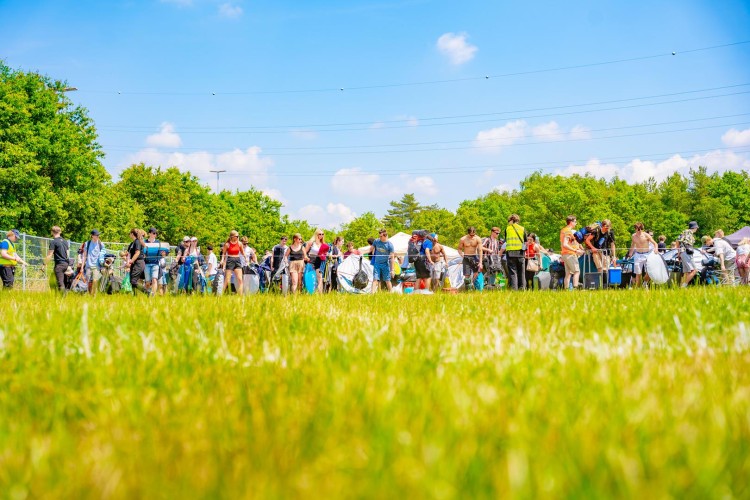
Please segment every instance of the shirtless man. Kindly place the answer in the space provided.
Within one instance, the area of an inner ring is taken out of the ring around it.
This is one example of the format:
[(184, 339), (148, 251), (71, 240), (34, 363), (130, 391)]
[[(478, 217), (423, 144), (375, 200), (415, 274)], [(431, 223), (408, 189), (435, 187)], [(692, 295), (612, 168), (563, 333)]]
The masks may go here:
[(430, 253), (430, 258), (432, 262), (432, 268), (431, 273), (432, 277), (431, 284), (433, 291), (436, 291), (442, 287), (441, 275), (447, 264), (447, 260), (443, 246), (438, 241), (438, 234), (432, 233), (432, 237), (434, 240), (433, 247)]
[[(636, 231), (632, 236), (632, 243), (627, 258), (634, 257), (634, 272), (636, 275), (636, 287), (641, 286), (641, 278), (649, 252), (658, 253), (658, 245), (652, 237), (644, 229), (644, 225), (641, 221), (634, 225)], [(648, 283), (651, 279), (647, 274), (644, 283)]]
[(482, 272), (482, 259), (483, 255), (482, 242), (481, 238), (477, 236), (475, 227), (472, 226), (467, 229), (467, 234), (460, 239), (457, 250), (463, 258), (463, 268), (464, 282), (467, 289), (473, 286), (474, 281), (478, 272)]

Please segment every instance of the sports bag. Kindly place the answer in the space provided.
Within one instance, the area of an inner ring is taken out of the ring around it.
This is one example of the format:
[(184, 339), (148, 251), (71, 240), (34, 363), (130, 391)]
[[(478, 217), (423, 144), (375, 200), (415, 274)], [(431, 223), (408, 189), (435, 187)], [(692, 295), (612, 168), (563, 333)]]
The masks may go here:
[(414, 263), (418, 259), (421, 249), (421, 241), (419, 241), (417, 236), (413, 236), (408, 242), (407, 250), (408, 260), (409, 263)]
[(353, 287), (359, 290), (362, 290), (366, 288), (369, 282), (366, 271), (362, 270), (362, 263), (363, 257), (360, 257), (359, 269), (357, 273), (353, 276), (352, 283)]

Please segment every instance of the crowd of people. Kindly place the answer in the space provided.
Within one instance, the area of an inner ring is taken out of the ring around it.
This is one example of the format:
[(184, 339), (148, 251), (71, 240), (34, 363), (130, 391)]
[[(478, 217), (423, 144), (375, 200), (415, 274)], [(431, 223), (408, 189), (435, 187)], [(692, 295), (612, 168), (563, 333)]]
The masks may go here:
[[(171, 285), (174, 292), (190, 293), (200, 288), (219, 294), (229, 291), (240, 294), (250, 291), (248, 275), (257, 275), (258, 268), (264, 266), (274, 278), (285, 277), (292, 295), (303, 289), (306, 272), (314, 271), (313, 291), (321, 293), (338, 289), (337, 268), (350, 254), (360, 254), (354, 243), (339, 237), (326, 244), (323, 230), (317, 228), (307, 241), (299, 233), (292, 235), (291, 245), (286, 235), (261, 257), (248, 243), (248, 238), (233, 230), (219, 247), (217, 256), (212, 245), (207, 244), (203, 253), (196, 237), (185, 236), (171, 257), (171, 246), (158, 240), (158, 230), (152, 226), (147, 232), (134, 228), (129, 232), (130, 244), (120, 254), (120, 268), (130, 289), (154, 295), (164, 295)], [(570, 215), (560, 233), (560, 257), (543, 247), (536, 234), (527, 232), (517, 214), (511, 214), (506, 228), (493, 227), (489, 235), (482, 239), (471, 226), (457, 244), (465, 288), (472, 289), (479, 280), (492, 288), (501, 276), (512, 290), (534, 289), (534, 279), (542, 269), (542, 256), (552, 257), (562, 270), (562, 289), (580, 288), (581, 256), (587, 256), (603, 283), (607, 280), (608, 270), (619, 267), (623, 262), (631, 263), (636, 287), (649, 282), (646, 264), (649, 254), (668, 252), (665, 236), (655, 237), (641, 222), (636, 223), (625, 258), (618, 260), (616, 241), (610, 220), (605, 219), (578, 229), (577, 217)], [(405, 255), (398, 255), (385, 229), (380, 229), (377, 238), (368, 239), (369, 246), (363, 257), (369, 259), (373, 270), (373, 292), (385, 287), (389, 291), (402, 273), (414, 272), (417, 287), (436, 291), (443, 287), (449, 260), (437, 234), (426, 231), (414, 231)], [(695, 233), (700, 229), (694, 220), (672, 243), (682, 276), (681, 286), (685, 287), (696, 278), (695, 251), (716, 265), (726, 282), (747, 284), (750, 273), (750, 239), (744, 238), (735, 249), (725, 238), (722, 230), (701, 238), (701, 247), (696, 247)], [(70, 258), (67, 240), (63, 239), (61, 228), (54, 225), (45, 264), (51, 262), (58, 289), (63, 292), (71, 288), (71, 281), (84, 283), (89, 293), (95, 294), (103, 274), (111, 275), (117, 256), (106, 249), (97, 229), (91, 230), (89, 240), (82, 244), (75, 259)], [(13, 288), (16, 267), (28, 265), (19, 255), (15, 246), (21, 234), (13, 229), (0, 244), (0, 274), (4, 288)]]

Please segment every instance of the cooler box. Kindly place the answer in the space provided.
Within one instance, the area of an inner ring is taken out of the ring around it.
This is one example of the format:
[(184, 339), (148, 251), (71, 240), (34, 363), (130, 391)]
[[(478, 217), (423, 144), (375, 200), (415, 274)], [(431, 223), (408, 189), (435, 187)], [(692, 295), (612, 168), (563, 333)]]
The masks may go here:
[(608, 279), (610, 285), (622, 285), (622, 269), (615, 267), (610, 267), (608, 271)]
[(601, 286), (601, 273), (589, 273), (584, 275), (584, 288), (588, 290), (593, 289), (599, 289)]

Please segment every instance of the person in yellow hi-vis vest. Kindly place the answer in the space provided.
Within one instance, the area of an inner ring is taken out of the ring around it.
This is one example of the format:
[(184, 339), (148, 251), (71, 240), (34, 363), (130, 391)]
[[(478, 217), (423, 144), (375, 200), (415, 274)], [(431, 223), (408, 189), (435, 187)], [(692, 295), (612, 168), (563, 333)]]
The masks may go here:
[(14, 229), (6, 233), (6, 238), (0, 244), (0, 275), (4, 288), (8, 289), (12, 289), (15, 277), (15, 271), (18, 264), (25, 266), (28, 264), (17, 254), (15, 244), (20, 237), (19, 231)]
[(508, 280), (509, 288), (515, 290), (525, 290), (525, 254), (524, 254), (526, 238), (525, 229), (519, 223), (521, 218), (516, 214), (512, 214), (508, 219), (508, 225), (505, 231), (505, 252), (507, 260), (508, 272)]

